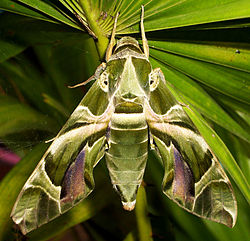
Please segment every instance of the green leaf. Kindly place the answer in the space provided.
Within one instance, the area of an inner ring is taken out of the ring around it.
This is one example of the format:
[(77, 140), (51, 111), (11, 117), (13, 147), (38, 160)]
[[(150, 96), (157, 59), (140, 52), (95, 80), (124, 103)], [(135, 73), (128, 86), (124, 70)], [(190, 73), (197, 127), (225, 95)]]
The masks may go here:
[[(43, 102), (42, 93), (51, 93), (48, 81), (42, 76), (40, 71), (34, 66), (32, 62), (23, 55), (19, 55), (16, 61), (7, 61), (0, 64), (0, 70), (2, 77), (2, 87), (6, 92), (10, 86), (14, 86), (16, 94), (14, 96), (25, 102), (29, 100), (38, 110), (43, 111), (43, 113), (47, 114), (52, 111), (48, 109), (48, 105)], [(34, 78), (36, 81), (36, 88), (34, 88), (34, 84), (31, 82)]]
[(70, 113), (62, 104), (52, 97), (46, 94), (43, 95), (44, 99), (44, 102), (48, 104), (57, 110), (66, 117), (69, 117), (70, 115)]
[(50, 132), (53, 130), (58, 128), (57, 124), (51, 119), (47, 116), (40, 113), (34, 110), (28, 106), (20, 103), (15, 100), (5, 96), (0, 96), (0, 125), (1, 127), (0, 132), (0, 136), (3, 137), (11, 134), (24, 132), (28, 130), (38, 130)]
[(77, 37), (81, 42), (81, 39), (88, 37), (87, 33), (77, 30), (65, 25), (61, 25), (24, 16), (5, 12), (0, 15), (0, 25), (2, 36), (13, 41), (31, 46), (31, 45), (44, 44), (49, 44), (55, 46), (59, 44), (64, 40), (68, 41), (72, 40), (76, 41)]
[(216, 96), (216, 101), (217, 99), (218, 103), (222, 103), (226, 106), (232, 109), (236, 112), (238, 113), (238, 112), (246, 116), (248, 120), (249, 119), (250, 111), (250, 105), (236, 100), (225, 95), (219, 94), (216, 92), (214, 92), (213, 95)]
[(136, 239), (135, 235), (131, 232), (125, 237), (126, 238), (122, 240), (124, 241), (136, 241)]
[(51, 22), (56, 22), (47, 16), (43, 14), (38, 11), (34, 11), (33, 9), (29, 8), (22, 4), (14, 0), (1, 0), (0, 5), (0, 9), (8, 11), (15, 13), (20, 14), (34, 18), (43, 20)]
[(122, 1), (123, 4), (121, 10), (121, 14), (124, 10), (126, 13), (120, 15), (118, 27), (119, 34), (125, 34), (139, 32), (140, 11), (140, 7), (143, 3), (145, 7), (145, 27), (146, 31), (152, 31), (164, 29), (184, 27), (187, 26), (195, 26), (206, 23), (215, 23), (221, 21), (248, 18), (250, 14), (249, 10), (250, 6), (250, 2), (247, 0), (240, 0), (236, 1), (232, 0), (225, 0), (221, 1), (215, 0), (208, 1), (199, 0), (173, 1), (151, 1)]
[(250, 51), (249, 49), (250, 45), (245, 44), (233, 43), (225, 45), (225, 43), (215, 42), (208, 43), (204, 42), (182, 42), (160, 41), (149, 41), (150, 47), (163, 51), (170, 53), (176, 54), (181, 56), (203, 61), (224, 66), (231, 68), (237, 69), (243, 71), (250, 72), (250, 68), (249, 64), (250, 58)]
[(27, 46), (26, 44), (14, 40), (10, 40), (6, 39), (0, 37), (0, 47), (1, 45), (0, 52), (0, 63), (3, 62), (8, 59), (18, 54), (24, 50)]
[(227, 146), (234, 157), (237, 161), (239, 165), (247, 180), (249, 180), (250, 176), (250, 168), (249, 163), (250, 155), (250, 151), (248, 147), (249, 144), (241, 139), (231, 134), (224, 129), (216, 125), (214, 128), (216, 132)]
[(75, 28), (82, 30), (71, 17), (67, 15), (63, 12), (58, 9), (52, 2), (31, 0), (17, 0), (27, 5), (35, 10), (37, 10), (51, 17), (58, 21)]
[(79, 3), (75, 1), (67, 0), (59, 0), (63, 5), (73, 13), (76, 13), (80, 16), (83, 22), (84, 21), (87, 25), (87, 20), (85, 16), (85, 14), (82, 9)]
[(55, 46), (47, 45), (41, 45), (34, 48), (35, 52), (39, 58), (40, 62), (48, 75), (53, 85), (53, 92), (58, 93), (58, 98), (64, 106), (64, 108), (68, 108), (71, 113), (82, 97), (82, 92), (80, 92), (80, 89), (71, 89), (67, 87), (70, 85), (74, 85), (87, 79), (94, 74), (95, 70), (99, 63), (98, 56), (93, 39), (92, 39), (85, 35), (66, 40), (61, 42)]
[(139, 240), (142, 241), (151, 241), (153, 240), (151, 236), (152, 232), (152, 230), (149, 217), (148, 218), (147, 203), (146, 198), (146, 194), (145, 190), (143, 186), (141, 186), (138, 191), (137, 198), (137, 202), (135, 210), (136, 217), (137, 223), (138, 232)]

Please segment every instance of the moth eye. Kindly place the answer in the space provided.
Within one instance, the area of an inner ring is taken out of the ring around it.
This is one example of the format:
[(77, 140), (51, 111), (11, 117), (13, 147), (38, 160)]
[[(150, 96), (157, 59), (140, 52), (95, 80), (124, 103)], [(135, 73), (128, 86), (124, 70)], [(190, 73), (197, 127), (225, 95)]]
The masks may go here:
[(150, 91), (154, 91), (157, 87), (159, 83), (159, 78), (158, 76), (155, 72), (151, 72), (149, 75), (149, 83)]
[(99, 84), (101, 88), (104, 92), (108, 92), (109, 87), (108, 74), (105, 72), (103, 72), (100, 77), (99, 82)]

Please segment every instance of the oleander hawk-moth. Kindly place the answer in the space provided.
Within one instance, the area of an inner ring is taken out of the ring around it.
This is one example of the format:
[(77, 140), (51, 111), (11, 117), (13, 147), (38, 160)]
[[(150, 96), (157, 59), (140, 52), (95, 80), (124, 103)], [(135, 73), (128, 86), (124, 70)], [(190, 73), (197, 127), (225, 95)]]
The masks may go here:
[(27, 181), (18, 197), (11, 214), (12, 218), (24, 234), (50, 221), (71, 208), (89, 195), (94, 188), (93, 169), (104, 155), (113, 186), (120, 196), (124, 209), (131, 210), (135, 207), (137, 190), (142, 182), (149, 149), (154, 148), (158, 157), (163, 161), (165, 173), (162, 184), (163, 193), (186, 210), (198, 216), (222, 223), (230, 227), (234, 226), (237, 213), (236, 202), (230, 182), (218, 161), (191, 120), (166, 86), (164, 76), (159, 68), (152, 69), (149, 59), (149, 50), (143, 26), (143, 8), (142, 10), (141, 27), (143, 47), (143, 52), (133, 37), (123, 37), (115, 44), (116, 19), (110, 42), (106, 54), (106, 63), (102, 63), (97, 69), (94, 75), (95, 82), (56, 137)]

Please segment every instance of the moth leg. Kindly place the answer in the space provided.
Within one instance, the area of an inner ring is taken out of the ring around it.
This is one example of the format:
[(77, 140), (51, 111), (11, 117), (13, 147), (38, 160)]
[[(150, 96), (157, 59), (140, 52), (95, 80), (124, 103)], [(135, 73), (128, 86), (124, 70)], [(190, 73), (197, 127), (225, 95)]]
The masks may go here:
[(165, 77), (163, 73), (160, 68), (157, 68), (153, 69), (151, 73), (149, 74), (155, 78), (158, 78), (165, 83), (166, 83)]
[(49, 143), (55, 140), (57, 138), (55, 137), (54, 137), (50, 139), (45, 141), (45, 143)]
[(113, 28), (111, 37), (110, 42), (106, 51), (106, 57), (105, 55), (106, 62), (108, 61), (112, 54), (112, 51), (115, 44), (115, 35), (117, 23), (118, 18), (119, 14), (119, 11), (116, 15), (114, 23), (114, 27)]
[(142, 7), (141, 18), (141, 32), (142, 36), (143, 50), (146, 57), (149, 58), (149, 49), (148, 44), (145, 33), (143, 21), (144, 19), (144, 7), (142, 4), (141, 9)]
[(189, 105), (178, 101), (178, 103), (180, 106), (189, 108)]
[(160, 68), (155, 68), (157, 69), (153, 69), (149, 75), (149, 79), (150, 91), (154, 91), (157, 87), (160, 82), (166, 83), (164, 75), (161, 70)]
[(97, 68), (94, 75), (93, 75), (88, 79), (85, 81), (80, 83), (73, 86), (68, 86), (68, 88), (75, 88), (85, 85), (90, 82), (94, 80), (98, 79), (101, 74), (106, 68), (106, 62), (105, 64), (104, 62), (100, 64)]

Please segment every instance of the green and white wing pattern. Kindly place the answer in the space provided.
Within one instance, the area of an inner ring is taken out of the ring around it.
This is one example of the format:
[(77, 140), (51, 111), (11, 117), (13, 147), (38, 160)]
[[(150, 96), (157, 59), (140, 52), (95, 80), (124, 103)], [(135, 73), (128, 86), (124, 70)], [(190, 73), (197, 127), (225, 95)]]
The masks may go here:
[(237, 214), (237, 205), (230, 182), (215, 156), (210, 150), (208, 146), (182, 107), (176, 100), (166, 86), (164, 77), (160, 69), (155, 69), (151, 76), (151, 93), (149, 102), (145, 108), (146, 119), (159, 157), (163, 161), (165, 169), (165, 173), (162, 185), (163, 191), (166, 195), (180, 206), (190, 212), (204, 218), (224, 224), (230, 227), (234, 226)]
[(15, 223), (17, 223), (24, 234), (48, 222), (66, 211), (83, 199), (87, 197), (94, 187), (93, 169), (104, 154), (104, 148), (106, 131), (112, 112), (112, 108), (109, 104), (107, 93), (102, 90), (99, 85), (98, 79), (72, 114), (67, 122), (56, 137), (53, 142), (24, 186), (16, 202), (11, 215)]

